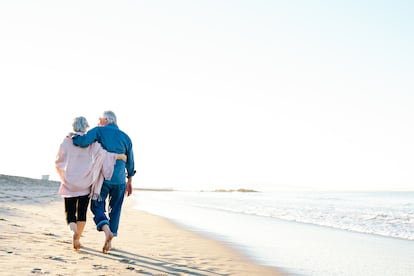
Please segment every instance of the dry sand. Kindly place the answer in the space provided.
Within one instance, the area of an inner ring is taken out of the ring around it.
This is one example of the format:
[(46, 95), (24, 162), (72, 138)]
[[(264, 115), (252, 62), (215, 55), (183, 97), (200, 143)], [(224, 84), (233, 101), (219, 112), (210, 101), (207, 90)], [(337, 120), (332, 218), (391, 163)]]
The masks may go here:
[(39, 180), (14, 176), (0, 175), (0, 275), (34, 275), (38, 274), (55, 275), (217, 275), (283, 275), (271, 267), (257, 265), (228, 246), (177, 226), (166, 219), (133, 209), (133, 198), (126, 198), (118, 235), (112, 242), (113, 249), (107, 254), (101, 252), (104, 241), (104, 232), (97, 232), (90, 212), (85, 230), (81, 239), (82, 249), (78, 251), (72, 249), (72, 238), (65, 221), (63, 200), (57, 194), (59, 183), (54, 181)]

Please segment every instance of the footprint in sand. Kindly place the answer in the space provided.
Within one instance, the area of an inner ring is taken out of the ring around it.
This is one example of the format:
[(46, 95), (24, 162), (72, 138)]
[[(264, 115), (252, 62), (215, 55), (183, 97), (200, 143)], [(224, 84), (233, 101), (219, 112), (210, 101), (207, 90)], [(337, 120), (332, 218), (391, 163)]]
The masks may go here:
[(57, 237), (57, 235), (53, 233), (42, 233), (47, 236)]
[(49, 256), (48, 259), (58, 261), (65, 262), (67, 261), (62, 258), (61, 257)]
[(135, 264), (135, 261), (128, 259), (121, 259), (120, 262), (130, 264)]
[(97, 264), (94, 264), (93, 267), (95, 270), (103, 270), (101, 269), (105, 270), (109, 268), (106, 266), (101, 265)]
[(39, 268), (33, 268), (31, 271), (31, 273), (36, 274), (44, 274), (47, 272), (43, 271), (43, 269)]

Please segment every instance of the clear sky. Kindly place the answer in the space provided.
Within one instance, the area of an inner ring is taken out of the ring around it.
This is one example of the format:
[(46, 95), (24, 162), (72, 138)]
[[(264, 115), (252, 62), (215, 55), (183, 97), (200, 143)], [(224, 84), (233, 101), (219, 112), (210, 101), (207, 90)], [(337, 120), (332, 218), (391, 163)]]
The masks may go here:
[(117, 114), (119, 127), (129, 134), (133, 141), (137, 172), (133, 186), (148, 187), (170, 187), (181, 189), (251, 188), (261, 190), (293, 188), (321, 189), (414, 190), (414, 69), (414, 1), (329, 1), (227, 0), (173, 1), (139, 0), (99, 1), (14, 0), (0, 2), (0, 112), (2, 123), (0, 150), (0, 173), (39, 178), (47, 173), (57, 181), (54, 166), (55, 155), (75, 116), (85, 115), (91, 125), (96, 125), (102, 111), (110, 109)]

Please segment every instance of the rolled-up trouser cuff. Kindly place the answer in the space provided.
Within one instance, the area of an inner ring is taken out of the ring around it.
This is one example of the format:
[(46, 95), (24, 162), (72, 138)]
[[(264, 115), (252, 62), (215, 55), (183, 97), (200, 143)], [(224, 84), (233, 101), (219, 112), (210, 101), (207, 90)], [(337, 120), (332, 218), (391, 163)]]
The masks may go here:
[(106, 224), (109, 225), (109, 221), (107, 220), (103, 220), (99, 222), (96, 226), (97, 226), (97, 230), (100, 231), (102, 231), (102, 227)]

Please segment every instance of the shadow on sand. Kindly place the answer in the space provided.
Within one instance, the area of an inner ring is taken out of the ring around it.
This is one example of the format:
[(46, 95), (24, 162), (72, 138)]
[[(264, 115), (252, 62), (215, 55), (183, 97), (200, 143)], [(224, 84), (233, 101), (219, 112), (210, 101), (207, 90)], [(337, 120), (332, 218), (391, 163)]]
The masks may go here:
[[(86, 247), (82, 247), (81, 253), (85, 254), (89, 254), (103, 258), (121, 262), (126, 264), (126, 269), (134, 271), (141, 274), (153, 275), (156, 273), (162, 275), (190, 275), (201, 276), (216, 275), (225, 276), (229, 274), (222, 274), (192, 266), (184, 265), (176, 263), (164, 261), (164, 260), (154, 258), (133, 253), (118, 249), (112, 249), (106, 254), (94, 249)], [(100, 269), (100, 266), (96, 266), (95, 269)]]

